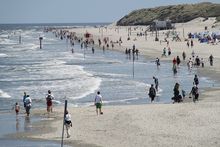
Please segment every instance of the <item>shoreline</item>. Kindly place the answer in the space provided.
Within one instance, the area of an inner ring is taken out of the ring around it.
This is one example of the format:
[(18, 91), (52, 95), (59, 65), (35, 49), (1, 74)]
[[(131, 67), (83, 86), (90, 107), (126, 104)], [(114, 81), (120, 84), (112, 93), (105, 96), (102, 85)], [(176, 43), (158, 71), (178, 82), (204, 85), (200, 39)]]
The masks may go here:
[[(73, 127), (71, 128), (72, 136), (68, 139), (63, 142), (69, 145), (78, 147), (83, 146), (93, 147), (100, 146), (110, 147), (133, 146), (194, 146), (203, 147), (212, 146), (216, 147), (220, 145), (220, 123), (220, 118), (218, 114), (220, 114), (220, 102), (218, 96), (220, 93), (220, 87), (210, 87), (201, 94), (197, 103), (188, 102), (179, 104), (151, 104), (108, 106), (103, 106), (104, 116), (96, 116), (95, 111), (95, 107), (76, 107), (69, 108), (70, 114), (72, 115)], [(37, 133), (26, 134), (25, 138), (30, 139), (59, 141), (61, 134), (61, 127), (62, 123), (63, 107), (54, 107), (55, 112), (50, 116), (52, 119), (42, 121), (33, 125), (42, 130)], [(145, 48), (146, 42), (139, 38), (139, 41), (125, 42), (119, 49), (116, 45), (113, 50), (123, 52), (126, 47), (132, 47), (133, 43), (134, 43), (144, 57), (151, 60), (161, 56), (162, 50), (165, 44), (162, 45), (158, 42), (150, 41), (148, 40), (149, 45)], [(206, 65), (204, 69), (200, 68), (198, 69), (199, 75), (205, 75), (218, 82), (219, 84), (220, 74), (220, 61), (220, 55), (217, 49), (219, 44), (211, 49), (214, 53), (214, 68)], [(186, 42), (171, 42), (170, 44), (174, 55), (166, 58), (161, 58), (161, 61), (172, 61), (172, 58), (177, 55), (181, 55), (182, 49)], [(201, 57), (206, 57), (209, 52), (204, 49), (209, 46), (205, 44), (197, 44), (197, 41), (194, 49), (197, 51), (201, 46)], [(46, 110), (41, 109), (41, 110), (34, 109), (32, 114), (46, 117), (41, 114), (46, 114)], [(187, 56), (191, 54), (192, 49), (187, 49), (186, 47)], [(94, 31), (93, 28), (86, 28), (83, 31)], [(118, 39), (118, 35), (113, 33), (113, 38)], [(126, 39), (126, 31), (121, 35)], [(13, 137), (21, 137), (19, 133)], [(78, 31), (82, 34), (84, 33), (79, 29)], [(155, 37), (149, 37), (149, 39), (153, 39)], [(96, 28), (96, 35), (98, 32)], [(99, 34), (95, 37), (98, 38)], [(74, 29), (70, 31), (76, 30), (78, 29)]]

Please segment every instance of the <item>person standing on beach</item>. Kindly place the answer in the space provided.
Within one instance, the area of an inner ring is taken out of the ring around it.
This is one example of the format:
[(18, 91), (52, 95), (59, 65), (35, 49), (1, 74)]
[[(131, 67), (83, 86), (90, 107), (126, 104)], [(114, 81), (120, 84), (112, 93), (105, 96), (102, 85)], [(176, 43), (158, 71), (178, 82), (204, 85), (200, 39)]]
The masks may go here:
[(189, 44), (190, 46), (189, 42), (190, 41), (187, 41), (187, 45), (189, 49)]
[(156, 92), (157, 90), (158, 92), (158, 84), (159, 86), (158, 78), (157, 78), (153, 76), (154, 81), (155, 85)]
[[(103, 114), (101, 107), (102, 109), (102, 97), (100, 93), (100, 91), (98, 91), (96, 96), (95, 97), (94, 103), (96, 107), (96, 112), (97, 116), (98, 114)], [(99, 113), (98, 112), (99, 109)]]
[(181, 62), (180, 58), (179, 57), (178, 55), (176, 59), (176, 60), (177, 65), (178, 67)]
[(213, 58), (214, 58), (212, 54), (209, 56), (210, 67), (211, 66), (213, 66)]
[(20, 110), (20, 106), (19, 105), (17, 101), (12, 109), (14, 109), (16, 113), (16, 115), (18, 115)]
[(27, 115), (28, 116), (29, 116), (31, 107), (32, 105), (32, 101), (29, 95), (28, 94), (25, 100), (25, 106), (27, 107), (25, 107)]
[(191, 49), (194, 45), (193, 40), (191, 38)]
[(27, 96), (26, 92), (24, 92), (23, 100), (24, 108), (26, 107), (25, 102), (25, 100)]
[(153, 84), (151, 84), (151, 86), (149, 90), (149, 93), (148, 94), (151, 99), (151, 104), (153, 102), (155, 97), (156, 97), (156, 91)]
[(199, 83), (199, 81), (198, 76), (196, 74), (194, 77), (194, 83), (197, 87)]
[(160, 65), (160, 60), (157, 56), (155, 63), (156, 62), (157, 67), (161, 66)]
[(172, 63), (173, 61), (173, 66), (176, 66), (177, 62), (176, 58), (174, 56)]
[(173, 90), (174, 94), (174, 97), (171, 99), (175, 101), (172, 103), (179, 102), (177, 103), (182, 102), (182, 96), (180, 95), (179, 86), (180, 86), (179, 83), (176, 83)]
[(186, 57), (186, 54), (183, 50), (182, 57), (184, 61)]
[(52, 101), (54, 98), (54, 96), (52, 95), (50, 90), (48, 90), (48, 94), (46, 96), (47, 112), (49, 112), (47, 113), (52, 112)]
[(65, 122), (66, 123), (64, 123), (66, 127), (67, 134), (67, 138), (69, 138), (71, 136), (70, 133), (70, 127), (72, 127), (71, 115), (69, 114), (67, 110), (66, 109), (65, 116), (65, 120), (64, 118)]
[(93, 46), (92, 48), (92, 52), (94, 55), (95, 50)]
[(194, 84), (191, 90), (190, 95), (192, 95), (193, 99), (194, 104), (196, 100), (197, 102), (198, 100), (199, 95), (198, 88), (195, 84)]

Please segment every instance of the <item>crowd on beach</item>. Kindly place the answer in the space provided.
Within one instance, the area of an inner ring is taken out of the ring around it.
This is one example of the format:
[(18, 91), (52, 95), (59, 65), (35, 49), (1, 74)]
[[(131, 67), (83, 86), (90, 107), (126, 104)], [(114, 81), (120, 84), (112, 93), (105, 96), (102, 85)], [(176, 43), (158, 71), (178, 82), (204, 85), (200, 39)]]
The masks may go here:
[[(105, 53), (105, 49), (109, 49), (111, 44), (112, 50), (114, 47), (116, 43), (119, 47), (123, 44), (123, 39), (121, 36), (118, 40), (114, 41), (112, 40), (108, 37), (101, 37), (97, 39), (97, 43), (95, 39), (94, 41), (93, 35), (87, 32), (82, 36), (77, 36), (77, 34), (68, 30), (64, 29), (51, 29), (50, 31), (54, 33), (56, 37), (60, 38), (61, 40), (65, 38), (70, 40), (72, 47), (74, 47), (74, 42), (79, 42), (77, 43), (81, 44), (81, 49), (85, 48), (86, 50), (89, 46), (91, 48), (93, 55), (95, 51), (95, 48), (94, 50), (95, 45), (104, 51), (102, 52)], [(178, 72), (179, 67), (181, 66), (185, 65), (180, 63), (185, 62), (190, 72), (193, 68), (204, 67), (205, 63), (203, 58), (199, 58), (199, 55), (194, 52), (194, 50), (192, 50), (191, 56), (187, 57), (186, 54), (186, 53), (183, 49), (182, 56), (182, 60), (181, 62), (180, 56), (175, 56), (171, 62), (173, 63), (172, 70), (175, 76)], [(165, 36), (164, 41), (159, 40), (161, 45), (163, 43), (161, 42), (166, 42), (166, 46), (163, 48), (161, 57), (156, 57), (155, 63), (158, 69), (161, 65), (160, 58), (165, 58), (172, 55), (172, 50), (170, 45), (170, 41), (168, 39), (169, 36), (173, 35), (173, 40), (171, 41), (181, 41), (181, 40), (177, 32), (173, 31), (167, 31), (167, 33), (164, 33), (166, 37)], [(182, 90), (181, 95), (179, 91), (180, 83), (175, 83), (173, 91), (174, 91), (174, 97), (170, 98), (175, 102), (182, 102), (186, 95), (186, 91)], [(140, 52), (137, 48), (135, 44), (129, 48), (125, 48), (125, 53), (127, 58), (130, 59), (133, 57), (133, 61), (137, 59)], [(154, 82), (149, 89), (149, 93), (148, 94), (151, 99), (151, 102), (153, 102), (155, 98), (158, 91), (158, 80), (159, 79), (154, 76), (153, 75)], [(199, 99), (198, 98), (198, 82), (194, 81), (199, 78), (196, 74), (194, 80), (192, 84), (192, 89), (189, 94), (190, 99), (192, 96), (194, 102)], [(189, 48), (194, 48), (195, 44), (193, 40), (193, 36), (190, 32), (187, 39), (185, 39), (186, 45)], [(137, 39), (138, 37), (147, 36), (146, 31), (142, 28), (141, 30), (139, 27), (135, 27), (132, 29), (141, 31), (136, 34)], [(214, 58), (212, 54), (208, 57), (208, 59), (211, 67), (212, 65), (213, 67), (213, 60)], [(131, 40), (130, 36), (131, 34), (131, 28), (129, 28), (128, 35), (127, 39), (126, 37), (127, 42)], [(74, 49), (72, 49), (72, 53), (74, 53)], [(216, 39), (215, 35), (213, 39), (215, 39), (216, 41)], [(187, 62), (186, 60), (188, 58)]]

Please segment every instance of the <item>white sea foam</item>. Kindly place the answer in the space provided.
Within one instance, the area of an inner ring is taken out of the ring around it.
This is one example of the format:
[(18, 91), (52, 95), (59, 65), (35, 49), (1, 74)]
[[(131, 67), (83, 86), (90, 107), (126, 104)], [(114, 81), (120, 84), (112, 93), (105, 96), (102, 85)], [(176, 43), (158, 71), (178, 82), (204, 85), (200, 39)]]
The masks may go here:
[(0, 57), (8, 57), (8, 55), (3, 53), (0, 53)]
[(7, 93), (3, 91), (0, 89), (0, 97), (5, 98), (10, 98), (11, 96)]
[(4, 38), (0, 38), (0, 44), (5, 45), (13, 45), (18, 43), (14, 41), (9, 39)]

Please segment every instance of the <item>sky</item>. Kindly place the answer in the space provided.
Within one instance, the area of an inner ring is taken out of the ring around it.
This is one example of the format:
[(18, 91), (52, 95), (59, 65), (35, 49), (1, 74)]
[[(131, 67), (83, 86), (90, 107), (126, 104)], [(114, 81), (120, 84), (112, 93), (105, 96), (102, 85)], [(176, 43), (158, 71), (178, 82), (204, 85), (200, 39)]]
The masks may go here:
[[(151, 8), (159, 6), (180, 4), (204, 2), (204, 0), (0, 0), (0, 24), (15, 23), (82, 23), (91, 22), (89, 23), (96, 22), (114, 22), (118, 20), (127, 14), (134, 10), (145, 8)], [(220, 3), (220, 0), (206, 0), (206, 2)]]

